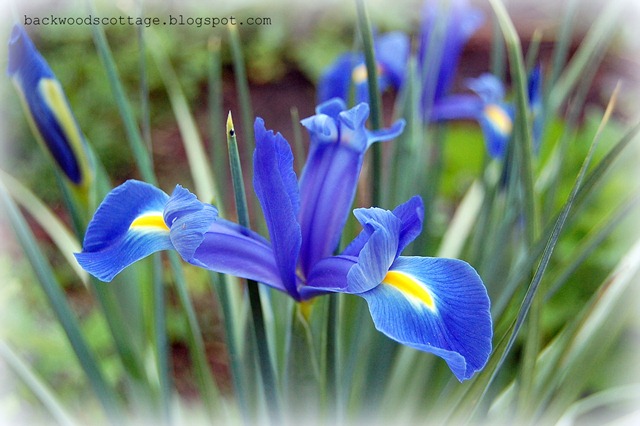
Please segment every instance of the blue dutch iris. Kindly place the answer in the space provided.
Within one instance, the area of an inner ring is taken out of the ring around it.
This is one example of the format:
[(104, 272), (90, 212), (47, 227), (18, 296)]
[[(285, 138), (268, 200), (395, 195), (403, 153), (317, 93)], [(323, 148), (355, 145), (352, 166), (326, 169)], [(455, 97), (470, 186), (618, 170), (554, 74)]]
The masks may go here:
[[(467, 94), (450, 95), (439, 101), (434, 107), (432, 114), (432, 120), (472, 119), (478, 121), (483, 132), (488, 152), (492, 158), (503, 158), (512, 133), (515, 116), (515, 109), (513, 105), (505, 101), (505, 91), (503, 83), (492, 74), (484, 74), (479, 77), (467, 80), (467, 87), (476, 93), (475, 95)], [(543, 129), (542, 94), (541, 85), (542, 87), (540, 66), (536, 66), (530, 73), (528, 81), (528, 91), (529, 111), (533, 125), (533, 143), (534, 151), (538, 152)]]
[(302, 121), (312, 137), (309, 155), (299, 182), (293, 169), (293, 156), (288, 142), (278, 133), (268, 132), (260, 118), (255, 122), (254, 186), (269, 231), (270, 241), (249, 230), (219, 217), (216, 208), (202, 202), (178, 185), (171, 196), (152, 186), (138, 181), (129, 181), (112, 191), (98, 209), (88, 228), (82, 253), (75, 255), (84, 269), (107, 282), (128, 265), (156, 251), (174, 249), (185, 261), (200, 267), (258, 281), (288, 294), (297, 301), (304, 301), (326, 293), (339, 292), (358, 295), (367, 301), (374, 323), (379, 330), (398, 342), (442, 357), (460, 381), (468, 379), (485, 364), (490, 352), (492, 332), (488, 297), (481, 280), (472, 267), (460, 260), (399, 256), (403, 249), (421, 232), (423, 209), (421, 198), (415, 197), (392, 211), (375, 208), (353, 211), (364, 229), (340, 255), (333, 255), (353, 200), (364, 154), (372, 143), (393, 138), (400, 134), (404, 125), (401, 121), (388, 129), (372, 132), (363, 127), (370, 111), (365, 103), (345, 112), (343, 101), (333, 100), (318, 107), (317, 114)]
[(38, 140), (52, 156), (59, 167), (71, 183), (78, 188), (88, 188), (93, 178), (93, 171), (85, 139), (72, 113), (67, 99), (59, 82), (44, 59), (37, 50), (23, 28), (17, 25), (13, 29), (10, 37), (7, 74), (11, 76), (19, 93), (30, 124)]
[(485, 142), (489, 155), (494, 158), (503, 158), (513, 129), (514, 112), (513, 107), (504, 101), (505, 94), (502, 82), (496, 77), (491, 74), (484, 74), (477, 78), (468, 80), (467, 85), (475, 94), (461, 94), (448, 96), (436, 103), (432, 112), (432, 119), (436, 121), (459, 119), (470, 119), (477, 120), (480, 125), (484, 135)]
[[(322, 75), (318, 83), (318, 100), (320, 104), (333, 98), (339, 98), (346, 102), (349, 100), (351, 87), (353, 87), (355, 103), (369, 102), (369, 94), (367, 78), (367, 70), (363, 53), (348, 52), (338, 57), (327, 69)], [(379, 88), (381, 92), (391, 88), (397, 90), (403, 85), (406, 67), (409, 56), (410, 44), (409, 37), (401, 32), (392, 32), (380, 36), (375, 39), (374, 44)]]

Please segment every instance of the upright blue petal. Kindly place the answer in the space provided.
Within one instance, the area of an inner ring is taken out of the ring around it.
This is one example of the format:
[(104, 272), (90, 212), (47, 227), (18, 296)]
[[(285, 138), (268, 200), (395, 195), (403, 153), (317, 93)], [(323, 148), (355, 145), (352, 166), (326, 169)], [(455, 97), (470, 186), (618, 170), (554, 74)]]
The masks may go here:
[(170, 196), (153, 186), (142, 182), (130, 180), (110, 192), (99, 207), (88, 227), (83, 244), (83, 252), (75, 255), (79, 263), (85, 270), (103, 281), (110, 281), (127, 266), (155, 252), (173, 248), (169, 234), (169, 227), (163, 220), (163, 210)]
[(389, 86), (397, 90), (403, 85), (410, 51), (410, 40), (407, 34), (399, 31), (394, 31), (377, 37), (374, 43), (376, 58), (380, 68), (380, 73), (381, 79), (384, 84), (380, 87), (381, 92)]
[(84, 137), (72, 113), (62, 87), (45, 60), (39, 53), (22, 27), (17, 25), (12, 30), (9, 45), (9, 55), (7, 72), (12, 78), (21, 97), (30, 123), (38, 139), (52, 156), (57, 164), (69, 181), (78, 187), (87, 188), (93, 179), (93, 169)]
[(349, 110), (344, 111), (345, 105), (343, 101), (335, 99), (318, 106), (316, 115), (302, 120), (302, 124), (309, 130), (311, 144), (308, 156), (300, 181), (301, 206), (299, 220), (302, 232), (302, 244), (300, 252), (300, 262), (305, 276), (310, 272), (311, 268), (318, 260), (331, 255), (336, 248), (355, 196), (356, 187), (366, 150), (374, 142), (395, 137), (401, 132), (404, 126), (404, 121), (397, 122), (391, 129), (372, 132), (364, 127), (369, 114), (368, 104), (360, 104)]
[(357, 54), (349, 52), (339, 56), (323, 73), (318, 82), (318, 103), (322, 103), (333, 98), (339, 98), (346, 102), (348, 101), (350, 89), (352, 84), (352, 77), (353, 71), (358, 65), (362, 63), (362, 58)]
[[(451, 87), (463, 48), (471, 36), (484, 23), (484, 16), (480, 10), (469, 6), (467, 0), (453, 0), (448, 3), (448, 9), (443, 9), (442, 2), (430, 1), (426, 2), (422, 13), (423, 19), (422, 23), (418, 56), (426, 87), (434, 87), (432, 94), (427, 93), (423, 94), (423, 104), (430, 106), (447, 94)], [(432, 41), (436, 36), (442, 41), (435, 46)], [(437, 53), (430, 49), (437, 48)]]
[[(409, 244), (420, 234), (422, 230), (424, 211), (424, 204), (420, 196), (414, 196), (406, 202), (396, 207), (392, 213), (400, 222), (398, 238), (398, 244), (396, 256), (400, 254), (408, 244)], [(370, 238), (371, 233), (365, 225), (370, 214), (366, 208), (354, 211), (364, 228), (362, 232), (353, 240), (341, 254), (345, 256), (357, 256)]]
[(270, 235), (274, 253), (284, 285), (291, 296), (298, 300), (296, 270), (301, 244), (301, 229), (298, 220), (298, 214), (300, 207), (300, 199), (297, 180), (293, 167), (293, 157), (289, 144), (279, 133), (267, 132), (262, 119), (257, 118), (255, 124), (256, 148), (254, 154), (254, 188), (262, 208)]
[(542, 72), (540, 64), (538, 64), (531, 70), (528, 80), (528, 91), (529, 105), (533, 126), (533, 144), (534, 152), (538, 154), (544, 129), (544, 117), (542, 93)]
[[(318, 82), (318, 102), (322, 103), (333, 98), (339, 98), (348, 103), (352, 87), (355, 95), (355, 103), (369, 102), (369, 96), (367, 70), (363, 53), (350, 53), (341, 54), (323, 73)], [(391, 32), (375, 38), (374, 43), (379, 90), (383, 92), (389, 88), (398, 89), (403, 85), (410, 48), (410, 41), (408, 36), (401, 32)]]

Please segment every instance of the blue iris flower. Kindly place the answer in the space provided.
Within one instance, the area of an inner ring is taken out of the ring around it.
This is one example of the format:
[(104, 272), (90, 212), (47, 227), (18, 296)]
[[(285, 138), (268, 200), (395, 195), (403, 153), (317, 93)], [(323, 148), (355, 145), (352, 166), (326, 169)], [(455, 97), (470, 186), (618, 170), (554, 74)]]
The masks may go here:
[[(516, 108), (505, 100), (505, 89), (503, 84), (496, 76), (486, 73), (477, 78), (467, 80), (467, 87), (476, 94), (458, 94), (446, 96), (435, 104), (431, 116), (434, 121), (460, 119), (470, 119), (477, 120), (481, 127), (489, 155), (494, 158), (503, 158), (506, 152), (506, 148), (512, 134)], [(529, 111), (533, 124), (533, 143), (534, 151), (538, 153), (543, 130), (542, 92), (541, 70), (539, 64), (531, 71), (528, 81), (528, 89)]]
[(461, 260), (400, 256), (403, 249), (421, 232), (424, 208), (420, 197), (415, 197), (391, 211), (375, 208), (354, 210), (364, 229), (340, 255), (333, 255), (353, 200), (364, 154), (371, 143), (392, 139), (401, 133), (404, 123), (398, 122), (390, 128), (372, 132), (363, 127), (370, 111), (365, 103), (347, 111), (339, 99), (318, 106), (317, 114), (302, 121), (312, 137), (309, 155), (299, 182), (293, 168), (293, 156), (288, 142), (278, 133), (268, 132), (260, 118), (255, 122), (254, 186), (269, 232), (269, 241), (254, 232), (219, 217), (215, 207), (201, 202), (186, 189), (177, 186), (171, 196), (145, 182), (129, 181), (112, 191), (98, 209), (87, 230), (82, 253), (75, 255), (84, 269), (107, 282), (128, 265), (156, 251), (174, 249), (187, 262), (208, 269), (254, 280), (286, 293), (299, 302), (324, 294), (338, 292), (359, 295), (367, 301), (375, 326), (382, 332), (398, 342), (442, 357), (460, 381), (467, 379), (484, 366), (490, 353), (492, 332), (487, 293), (480, 278), (472, 267)]
[(27, 116), (37, 138), (50, 153), (61, 170), (71, 183), (80, 188), (88, 188), (93, 176), (93, 169), (88, 152), (86, 141), (71, 111), (69, 104), (61, 86), (47, 63), (37, 50), (23, 28), (15, 25), (10, 35), (7, 73), (13, 80), (23, 102)]
[[(338, 57), (327, 69), (322, 75), (318, 83), (318, 101), (321, 103), (336, 97), (348, 102), (351, 88), (354, 90), (354, 98), (356, 103), (369, 102), (369, 95), (366, 64), (363, 53), (348, 52)], [(409, 37), (401, 32), (391, 32), (375, 38), (374, 45), (379, 88), (381, 92), (391, 88), (397, 90), (403, 85), (409, 55), (410, 45)]]

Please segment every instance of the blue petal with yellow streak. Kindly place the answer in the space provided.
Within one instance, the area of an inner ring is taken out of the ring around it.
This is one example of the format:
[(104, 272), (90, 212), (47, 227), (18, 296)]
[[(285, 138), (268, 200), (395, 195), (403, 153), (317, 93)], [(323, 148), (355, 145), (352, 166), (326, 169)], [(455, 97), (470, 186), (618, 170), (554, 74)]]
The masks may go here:
[(463, 260), (422, 257), (397, 257), (381, 284), (369, 291), (358, 295), (366, 300), (376, 328), (399, 343), (424, 351), (436, 354), (444, 359), (458, 380), (462, 381), (470, 378), (486, 364), (491, 351), (492, 331), (489, 300), (482, 281), (474, 269)]
[(167, 194), (151, 185), (141, 182), (129, 180), (109, 193), (96, 212), (86, 231), (82, 252), (75, 255), (79, 263), (85, 270), (103, 281), (108, 282), (129, 265), (158, 251), (173, 249), (169, 227), (165, 222), (163, 216), (164, 208), (169, 198)]
[(415, 238), (421, 226), (422, 202), (415, 197), (391, 212), (380, 208), (359, 209), (354, 212), (364, 229), (352, 244), (340, 255), (323, 259), (316, 264), (309, 277), (308, 285), (300, 293), (305, 297), (312, 297), (327, 292), (340, 292), (358, 295), (367, 301), (372, 318), (377, 329), (399, 343), (442, 357), (460, 381), (468, 379), (485, 365), (491, 352), (492, 324), (489, 299), (482, 281), (474, 269), (464, 261), (453, 259), (399, 256), (403, 248)]
[(60, 84), (47, 63), (37, 50), (22, 27), (17, 25), (12, 30), (9, 45), (8, 74), (12, 77), (21, 99), (29, 122), (37, 138), (52, 156), (58, 166), (71, 183), (77, 187), (87, 188), (93, 180), (93, 168), (85, 139), (70, 108), (69, 103)]
[(268, 241), (250, 230), (218, 217), (217, 208), (199, 201), (195, 195), (179, 185), (174, 190), (171, 197), (156, 187), (140, 181), (130, 180), (112, 190), (98, 208), (87, 229), (82, 252), (76, 254), (77, 260), (85, 270), (103, 281), (110, 281), (127, 266), (155, 252), (163, 250), (176, 250), (185, 261), (197, 266), (218, 272), (255, 280), (282, 291), (286, 291), (280, 277), (272, 248)]

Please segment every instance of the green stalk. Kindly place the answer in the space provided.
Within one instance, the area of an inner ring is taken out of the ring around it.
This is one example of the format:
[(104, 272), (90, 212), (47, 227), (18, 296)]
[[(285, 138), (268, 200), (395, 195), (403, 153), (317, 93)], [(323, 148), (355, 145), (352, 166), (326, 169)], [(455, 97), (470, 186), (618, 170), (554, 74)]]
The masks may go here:
[(300, 122), (299, 112), (297, 107), (291, 107), (290, 112), (291, 112), (291, 116), (293, 132), (293, 142), (294, 162), (295, 170), (301, 170), (305, 156), (305, 150), (304, 146), (303, 139)]
[(168, 424), (170, 420), (170, 406), (172, 382), (170, 375), (169, 347), (167, 338), (166, 327), (166, 323), (165, 292), (162, 277), (162, 265), (160, 256), (154, 256), (153, 261), (152, 287), (153, 289), (152, 305), (153, 309), (153, 330), (155, 339), (154, 346), (157, 365), (160, 397), (159, 402), (160, 405), (159, 410), (162, 414), (159, 420), (164, 424)]
[[(247, 280), (247, 287), (258, 355), (258, 359), (266, 400), (270, 414), (275, 422), (281, 415), (279, 396), (271, 358), (265, 324), (262, 304), (259, 291), (258, 283), (252, 280)], [(226, 126), (227, 132), (227, 139), (235, 200), (238, 217), (238, 224), (250, 229), (249, 217), (244, 183), (236, 138), (231, 112), (229, 112)]]
[(220, 396), (207, 360), (204, 342), (193, 305), (190, 299), (186, 281), (180, 265), (179, 257), (174, 253), (170, 253), (169, 258), (174, 270), (174, 275), (178, 297), (186, 315), (189, 326), (189, 332), (187, 337), (195, 373), (196, 377), (204, 404), (208, 408), (213, 420), (216, 419), (212, 416), (220, 406)]
[(242, 346), (239, 342), (239, 335), (238, 330), (242, 329), (244, 317), (243, 313), (238, 309), (238, 304), (234, 302), (234, 290), (231, 286), (226, 275), (217, 273), (211, 273), (211, 281), (213, 289), (217, 296), (222, 310), (224, 328), (234, 390), (241, 412), (245, 417), (246, 422), (250, 420), (247, 416), (249, 406), (246, 392), (247, 374), (243, 365), (243, 355)]
[[(229, 175), (229, 164), (227, 158), (226, 147), (222, 137), (224, 133), (223, 112), (223, 92), (221, 50), (221, 41), (219, 37), (211, 37), (208, 42), (209, 60), (208, 92), (209, 133), (210, 149), (210, 153), (215, 181), (219, 188), (224, 187), (228, 181)], [(217, 209), (222, 210), (221, 206), (222, 198), (218, 196)]]
[(516, 145), (515, 156), (519, 174), (521, 180), (520, 184), (523, 192), (523, 211), (526, 229), (525, 235), (526, 239), (525, 244), (529, 245), (537, 235), (537, 222), (534, 198), (534, 188), (533, 183), (531, 125), (528, 110), (528, 87), (527, 76), (519, 37), (503, 3), (499, 0), (489, 0), (493, 9), (504, 36), (510, 65), (510, 73), (514, 83), (517, 112), (515, 127), (515, 140), (521, 142)]
[(453, 407), (449, 420), (456, 424), (468, 421), (479, 406), (480, 401), (506, 359), (530, 310), (538, 289), (561, 233), (564, 228), (574, 203), (577, 199), (588, 169), (601, 136), (605, 124), (608, 120), (612, 112), (615, 96), (610, 103), (579, 172), (571, 192), (558, 217), (548, 238), (540, 260), (517, 314), (492, 354), (485, 368), (468, 388), (460, 403)]
[(0, 339), (0, 358), (4, 360), (9, 368), (11, 368), (21, 379), (46, 408), (48, 412), (55, 421), (62, 426), (72, 426), (77, 424), (66, 410), (62, 404), (57, 398), (50, 387), (37, 376), (35, 371), (22, 360), (13, 350), (8, 344)]
[(254, 140), (253, 129), (253, 111), (249, 89), (247, 75), (239, 35), (235, 26), (228, 25), (229, 37), (234, 72), (241, 112), (243, 137), (247, 143)]
[[(127, 98), (118, 73), (114, 58), (109, 47), (103, 27), (98, 25), (92, 26), (95, 45), (103, 63), (112, 92), (122, 119), (130, 146), (134, 155), (135, 160), (142, 177), (147, 182), (157, 186), (157, 180), (153, 171), (153, 167), (150, 155), (138, 128), (132, 108)], [(90, 7), (90, 12), (94, 12), (92, 7)]]
[(110, 421), (115, 424), (119, 424), (118, 404), (116, 396), (107, 383), (101, 371), (97, 360), (91, 351), (83, 335), (72, 311), (58, 283), (54, 278), (54, 274), (38, 246), (36, 240), (18, 209), (7, 194), (4, 186), (0, 185), (0, 203), (15, 231), (16, 235), (22, 246), (25, 254), (32, 265), (38, 281), (48, 300), (60, 324), (64, 330), (73, 349), (87, 378)]
[[(364, 0), (356, 0), (358, 19), (358, 23), (362, 40), (367, 72), (367, 79), (369, 92), (370, 117), (372, 130), (379, 130), (382, 126), (381, 96), (378, 83), (378, 75), (376, 62), (372, 29), (368, 13)], [(371, 147), (372, 153), (371, 184), (372, 204), (375, 207), (380, 205), (382, 195), (380, 191), (382, 179), (382, 144), (375, 144)]]

